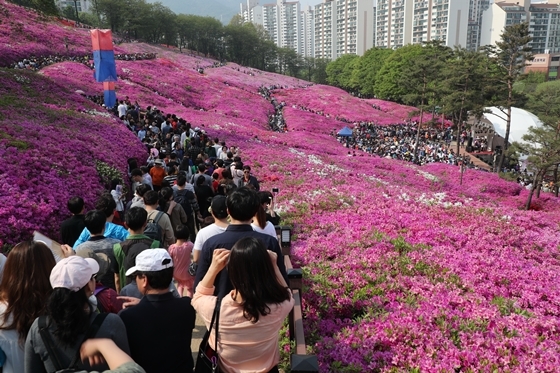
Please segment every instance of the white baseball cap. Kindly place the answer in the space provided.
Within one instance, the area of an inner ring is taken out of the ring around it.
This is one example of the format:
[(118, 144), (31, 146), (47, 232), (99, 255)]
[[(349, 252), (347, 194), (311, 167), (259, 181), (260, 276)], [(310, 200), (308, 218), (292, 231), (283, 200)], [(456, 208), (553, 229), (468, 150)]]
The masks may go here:
[(89, 258), (84, 258), (74, 255), (59, 261), (52, 270), (50, 276), (50, 282), (53, 289), (58, 288), (65, 288), (75, 292), (86, 286), (91, 279), (93, 275), (97, 274), (99, 270), (99, 266), (95, 259)]
[(155, 272), (163, 270), (169, 268), (173, 267), (173, 263), (172, 259), (166, 249), (160, 248), (156, 248), (154, 249), (148, 249), (141, 252), (136, 258), (135, 263), (136, 265), (130, 268), (126, 272), (125, 276), (130, 276), (136, 272)]

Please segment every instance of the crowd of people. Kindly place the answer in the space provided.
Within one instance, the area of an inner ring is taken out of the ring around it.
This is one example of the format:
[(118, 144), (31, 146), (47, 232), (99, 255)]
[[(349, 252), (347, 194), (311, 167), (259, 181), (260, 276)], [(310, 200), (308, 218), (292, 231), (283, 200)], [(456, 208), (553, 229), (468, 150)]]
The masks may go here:
[[(39, 70), (47, 66), (57, 63), (68, 61), (81, 63), (92, 69), (94, 68), (93, 61), (91, 55), (75, 56), (49, 55), (50, 56), (34, 57), (25, 58), (13, 65), (13, 69)], [(131, 53), (129, 54), (115, 54), (115, 60), (133, 61), (142, 60), (157, 59), (157, 53)]]
[[(420, 165), (437, 162), (457, 165), (461, 163), (471, 168), (477, 168), (470, 159), (457, 154), (450, 146), (453, 136), (451, 129), (433, 129), (421, 130), (417, 145), (416, 143), (418, 123), (413, 122), (383, 126), (377, 125), (372, 122), (356, 122), (351, 136), (340, 136), (334, 129), (331, 134), (336, 136), (339, 142), (351, 150), (347, 153), (351, 156), (356, 155), (355, 151), (358, 150), (385, 158), (396, 159), (415, 163)], [(415, 146), (419, 147), (415, 155)]]
[(269, 125), (272, 130), (276, 132), (286, 132), (287, 128), (286, 122), (283, 116), (283, 108), (286, 106), (285, 102), (278, 102), (272, 95), (272, 90), (281, 88), (277, 86), (264, 87), (266, 86), (261, 86), (258, 91), (261, 96), (271, 103), (274, 109), (274, 113), (269, 115)]
[[(81, 371), (144, 372), (192, 372), (195, 364), (190, 346), (197, 313), (210, 330), (220, 330), (217, 338), (213, 331), (205, 341), (220, 353), (219, 366), (223, 372), (253, 371), (278, 372), (279, 357), (278, 333), (293, 304), (285, 267), (275, 228), (281, 220), (274, 210), (275, 193), (260, 190), (260, 184), (250, 165), (243, 161), (240, 149), (216, 138), (210, 139), (205, 131), (172, 114), (166, 114), (152, 106), (144, 108), (126, 98), (118, 102), (116, 113), (147, 147), (148, 159), (128, 159), (128, 180), (115, 179), (95, 203), (95, 208), (86, 212), (83, 198), (75, 196), (66, 201), (70, 217), (61, 223), (61, 247), (57, 250), (39, 241), (26, 241), (15, 246), (4, 260), (0, 291), (0, 348), (5, 354), (4, 372), (52, 372), (68, 369)], [(211, 325), (215, 312), (222, 315), (217, 325)], [(19, 275), (33, 272), (33, 277)]]

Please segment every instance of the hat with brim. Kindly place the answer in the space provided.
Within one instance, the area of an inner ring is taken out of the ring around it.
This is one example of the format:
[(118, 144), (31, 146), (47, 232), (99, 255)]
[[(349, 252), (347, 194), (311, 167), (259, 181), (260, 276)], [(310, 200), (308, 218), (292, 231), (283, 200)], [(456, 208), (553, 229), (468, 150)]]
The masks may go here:
[(172, 259), (166, 249), (160, 248), (154, 249), (148, 249), (143, 251), (137, 256), (135, 261), (135, 265), (127, 270), (125, 274), (128, 277), (140, 272), (157, 272), (169, 268), (173, 267), (173, 263)]
[(50, 282), (53, 289), (60, 288), (65, 288), (74, 292), (78, 291), (87, 285), (94, 275), (98, 273), (99, 269), (99, 265), (95, 259), (91, 258), (84, 258), (74, 255), (59, 261), (52, 270), (50, 276)]

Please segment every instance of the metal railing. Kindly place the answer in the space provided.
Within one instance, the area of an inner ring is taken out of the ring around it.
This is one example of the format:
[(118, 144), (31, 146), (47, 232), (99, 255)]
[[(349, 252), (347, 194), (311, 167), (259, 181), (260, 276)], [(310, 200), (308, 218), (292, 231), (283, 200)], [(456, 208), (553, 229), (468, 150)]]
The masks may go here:
[(303, 324), (302, 299), (302, 289), (303, 271), (299, 268), (293, 268), (291, 260), (291, 228), (284, 226), (275, 226), (279, 243), (282, 249), (284, 260), (289, 282), (288, 286), (290, 287), (294, 301), (294, 306), (289, 315), (289, 326), (290, 340), (295, 342), (295, 351), (292, 351), (290, 358), (290, 368), (292, 373), (314, 372), (318, 372), (318, 361), (316, 356), (311, 354), (307, 354), (307, 347), (305, 339)]

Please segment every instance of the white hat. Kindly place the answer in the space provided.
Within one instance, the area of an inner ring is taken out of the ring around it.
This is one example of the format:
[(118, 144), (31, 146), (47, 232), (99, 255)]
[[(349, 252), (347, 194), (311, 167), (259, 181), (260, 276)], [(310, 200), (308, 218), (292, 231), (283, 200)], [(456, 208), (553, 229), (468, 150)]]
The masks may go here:
[(155, 249), (148, 249), (143, 251), (137, 256), (135, 261), (136, 265), (127, 270), (125, 275), (130, 276), (136, 272), (155, 272), (163, 270), (169, 268), (173, 267), (173, 263), (172, 259), (169, 254), (165, 249), (161, 248), (157, 248)]
[(50, 276), (50, 282), (53, 289), (58, 288), (65, 288), (70, 290), (76, 292), (88, 284), (94, 274), (98, 273), (99, 269), (99, 266), (95, 259), (89, 258), (84, 258), (77, 256), (71, 256), (58, 262), (52, 270)]

